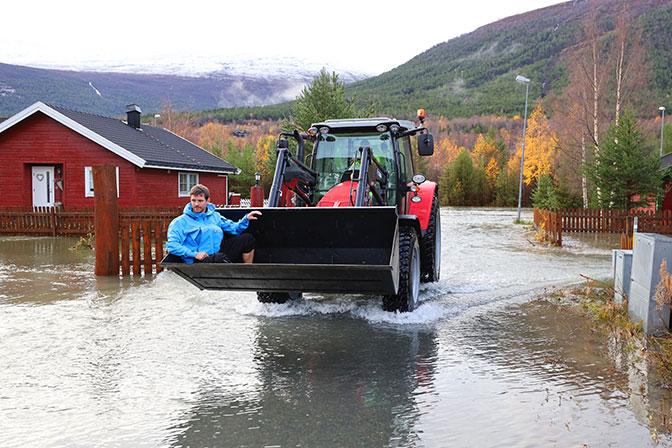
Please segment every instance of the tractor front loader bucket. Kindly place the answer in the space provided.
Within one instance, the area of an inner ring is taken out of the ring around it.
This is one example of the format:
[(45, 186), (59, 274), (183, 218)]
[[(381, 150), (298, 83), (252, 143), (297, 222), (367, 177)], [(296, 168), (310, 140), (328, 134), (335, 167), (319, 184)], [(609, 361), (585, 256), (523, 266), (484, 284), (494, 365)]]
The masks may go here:
[[(224, 290), (242, 290), (276, 292), (354, 293), (361, 294), (396, 294), (398, 287), (398, 254), (399, 234), (397, 210), (393, 207), (360, 207), (314, 208), (301, 207), (297, 208), (262, 208), (263, 217), (251, 222), (247, 232), (252, 233), (256, 242), (254, 264), (203, 264), (163, 263), (164, 267), (173, 271), (201, 289)], [(218, 209), (222, 215), (236, 221), (253, 209)]]

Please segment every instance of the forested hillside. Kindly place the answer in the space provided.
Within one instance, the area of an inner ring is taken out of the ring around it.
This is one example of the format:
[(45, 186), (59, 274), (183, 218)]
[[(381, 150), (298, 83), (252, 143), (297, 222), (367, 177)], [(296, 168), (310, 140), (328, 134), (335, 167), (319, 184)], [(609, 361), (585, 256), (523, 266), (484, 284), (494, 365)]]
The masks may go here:
[[(361, 103), (373, 102), (381, 113), (403, 116), (421, 105), (434, 113), (450, 117), (495, 114), (513, 115), (521, 112), (521, 88), (514, 80), (518, 73), (531, 79), (530, 92), (532, 97), (560, 94), (569, 81), (569, 63), (588, 38), (585, 25), (593, 16), (602, 39), (611, 40), (624, 2), (612, 0), (594, 0), (589, 1), (571, 1), (508, 18), (482, 27), (473, 32), (437, 45), (387, 73), (349, 85), (347, 93)], [(640, 68), (650, 73), (649, 82), (639, 94), (644, 97), (661, 99), (669, 94), (672, 83), (672, 3), (667, 0), (629, 0), (626, 7), (627, 21), (638, 31), (646, 57), (646, 66)]]

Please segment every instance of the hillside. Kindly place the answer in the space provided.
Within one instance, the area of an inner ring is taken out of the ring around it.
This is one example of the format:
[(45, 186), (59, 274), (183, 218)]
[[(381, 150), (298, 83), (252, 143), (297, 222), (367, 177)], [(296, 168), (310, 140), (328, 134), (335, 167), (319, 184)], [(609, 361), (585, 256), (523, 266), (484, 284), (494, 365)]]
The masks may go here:
[[(572, 1), (507, 18), (435, 46), (393, 70), (348, 86), (348, 94), (361, 103), (374, 102), (379, 113), (401, 115), (412, 113), (417, 107), (424, 107), (436, 114), (442, 114), (449, 117), (491, 114), (510, 114), (521, 113), (521, 86), (514, 81), (516, 75), (521, 74), (533, 80), (529, 90), (532, 97), (559, 93), (568, 81), (566, 61), (580, 44), (589, 7), (587, 1)], [(667, 0), (629, 0), (629, 16), (636, 28), (641, 29), (651, 77), (648, 88), (639, 94), (660, 99), (671, 91), (672, 79), (669, 75), (672, 69), (672, 4)], [(607, 30), (603, 38), (608, 38), (609, 30), (613, 29), (616, 15), (621, 11), (621, 1), (597, 0), (600, 27)]]

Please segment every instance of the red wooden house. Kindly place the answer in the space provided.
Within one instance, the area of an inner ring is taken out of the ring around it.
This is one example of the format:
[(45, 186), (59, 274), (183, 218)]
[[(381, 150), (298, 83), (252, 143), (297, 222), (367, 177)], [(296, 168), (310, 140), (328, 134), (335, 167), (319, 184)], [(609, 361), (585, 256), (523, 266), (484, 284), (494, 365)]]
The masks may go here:
[(666, 174), (664, 180), (664, 194), (662, 206), (662, 210), (672, 210), (672, 153), (666, 155), (661, 158), (661, 169), (665, 170)]
[(67, 109), (38, 102), (0, 123), (0, 207), (21, 206), (94, 206), (92, 167), (103, 163), (116, 166), (119, 203), (122, 207), (159, 207), (179, 206), (187, 203), (189, 189), (197, 182), (210, 187), (213, 203), (226, 204), (228, 193), (228, 175), (239, 173), (237, 168), (190, 142), (165, 129), (140, 123), (141, 110), (137, 105), (127, 106), (127, 121)]

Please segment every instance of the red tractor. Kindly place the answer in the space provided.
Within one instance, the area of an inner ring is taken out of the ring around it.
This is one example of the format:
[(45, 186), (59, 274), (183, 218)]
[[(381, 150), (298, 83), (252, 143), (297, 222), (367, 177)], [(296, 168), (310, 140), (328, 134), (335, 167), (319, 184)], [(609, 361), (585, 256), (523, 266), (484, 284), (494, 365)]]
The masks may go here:
[[(424, 110), (418, 112), (420, 127), (410, 121), (385, 118), (327, 120), (313, 125), (307, 133), (281, 133), (277, 143), (277, 163), (268, 203), (261, 219), (252, 222), (248, 230), (256, 239), (255, 264), (164, 264), (168, 268), (202, 289), (235, 290), (254, 290), (261, 302), (282, 303), (300, 296), (302, 292), (329, 293), (351, 293), (383, 296), (383, 308), (388, 311), (412, 311), (418, 305), (419, 282), (437, 282), (440, 274), (441, 245), (438, 185), (414, 171), (412, 152), (413, 139), (421, 156), (433, 155), (433, 138), (423, 126)], [(219, 209), (220, 214), (236, 221), (250, 210), (244, 209)], [(304, 158), (304, 145), (307, 140), (313, 143), (313, 152)], [(290, 149), (289, 138), (295, 140), (296, 155)]]

